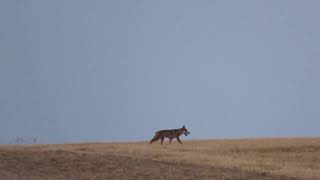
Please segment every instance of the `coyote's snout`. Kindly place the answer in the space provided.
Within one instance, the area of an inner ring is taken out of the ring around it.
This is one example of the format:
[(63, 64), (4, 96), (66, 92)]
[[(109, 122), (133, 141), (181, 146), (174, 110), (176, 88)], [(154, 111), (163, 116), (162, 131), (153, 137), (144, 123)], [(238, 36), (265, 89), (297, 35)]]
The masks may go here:
[(157, 131), (154, 136), (153, 139), (150, 140), (149, 144), (150, 144), (161, 139), (161, 143), (162, 145), (165, 138), (169, 138), (171, 144), (172, 139), (176, 138), (179, 143), (182, 144), (181, 140), (178, 138), (183, 134), (187, 135), (186, 136), (191, 133), (183, 126), (183, 127), (179, 129), (163, 130)]

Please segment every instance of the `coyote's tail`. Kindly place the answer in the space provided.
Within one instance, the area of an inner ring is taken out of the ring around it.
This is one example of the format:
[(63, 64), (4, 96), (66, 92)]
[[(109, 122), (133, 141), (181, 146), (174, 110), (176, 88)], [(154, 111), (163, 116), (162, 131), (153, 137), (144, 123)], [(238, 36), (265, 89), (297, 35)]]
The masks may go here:
[(149, 144), (153, 143), (154, 142), (159, 140), (160, 138), (158, 134), (156, 133), (154, 137), (150, 140)]

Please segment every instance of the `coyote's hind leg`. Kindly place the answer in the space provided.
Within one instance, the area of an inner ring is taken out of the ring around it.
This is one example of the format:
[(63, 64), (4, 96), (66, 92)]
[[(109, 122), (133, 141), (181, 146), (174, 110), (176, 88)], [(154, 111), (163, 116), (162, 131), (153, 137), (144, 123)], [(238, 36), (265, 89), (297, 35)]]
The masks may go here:
[(161, 137), (161, 144), (163, 144), (164, 138), (166, 137)]

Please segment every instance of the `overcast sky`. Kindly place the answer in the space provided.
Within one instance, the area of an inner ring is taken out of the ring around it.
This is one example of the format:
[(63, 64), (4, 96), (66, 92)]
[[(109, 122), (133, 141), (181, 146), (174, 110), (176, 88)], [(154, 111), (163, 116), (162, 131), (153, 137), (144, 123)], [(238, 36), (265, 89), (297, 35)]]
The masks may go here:
[(320, 22), (320, 0), (225, 1), (169, 1), (129, 0), (125, 1), (77, 0), (0, 0), (0, 143), (10, 143), (15, 137), (31, 138), (36, 137), (41, 143), (58, 143), (92, 141), (116, 141), (149, 140), (156, 130), (176, 128), (186, 125), (191, 135), (182, 139), (260, 137), (281, 136), (320, 136)]

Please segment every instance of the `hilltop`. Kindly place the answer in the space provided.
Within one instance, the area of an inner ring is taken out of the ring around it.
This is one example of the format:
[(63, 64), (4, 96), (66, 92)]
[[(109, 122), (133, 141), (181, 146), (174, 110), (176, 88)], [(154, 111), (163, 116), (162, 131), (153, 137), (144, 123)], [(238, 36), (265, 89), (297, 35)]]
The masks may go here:
[(320, 179), (320, 138), (265, 138), (263, 139), (210, 140), (184, 141), (182, 145), (175, 142), (169, 145), (167, 141), (163, 146), (157, 143), (150, 145), (146, 142), (122, 143), (91, 143), (69, 144), (35, 145), (0, 145), (0, 176), (4, 179), (15, 179), (19, 180), (30, 179), (185, 179), (304, 179)]

